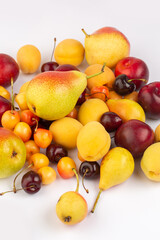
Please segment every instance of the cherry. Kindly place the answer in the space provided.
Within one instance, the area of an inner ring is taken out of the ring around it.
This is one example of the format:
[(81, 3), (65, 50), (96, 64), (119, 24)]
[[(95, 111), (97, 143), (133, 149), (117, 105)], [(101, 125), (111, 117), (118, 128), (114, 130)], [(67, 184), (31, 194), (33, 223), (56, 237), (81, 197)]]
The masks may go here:
[(133, 92), (134, 90), (135, 92), (136, 86), (130, 79), (129, 81), (129, 78), (124, 74), (119, 75), (118, 78), (117, 76), (113, 85), (113, 88), (115, 92), (123, 96)]
[(40, 118), (39, 121), (39, 122), (38, 126), (45, 129), (49, 129), (50, 126), (53, 121), (51, 121)]
[(103, 114), (100, 119), (100, 123), (104, 126), (107, 132), (112, 132), (118, 129), (122, 123), (122, 120), (116, 113), (112, 112), (107, 112)]
[(86, 97), (86, 88), (79, 97), (76, 105), (82, 105), (86, 100), (85, 95)]
[(85, 173), (85, 177), (88, 178), (94, 178), (98, 176), (99, 176), (100, 172), (100, 164), (99, 166), (98, 162), (94, 161), (96, 162), (83, 161), (85, 162), (82, 162), (79, 168), (79, 174), (83, 177)]
[(42, 182), (41, 177), (37, 173), (33, 171), (30, 171), (25, 174), (24, 175), (22, 178), (21, 183), (22, 187), (26, 193), (30, 194), (34, 194), (38, 192), (41, 188)]
[(61, 158), (64, 157), (68, 156), (68, 153), (66, 149), (62, 146), (58, 144), (57, 144), (53, 143), (55, 144), (51, 144), (47, 147), (46, 152), (46, 154), (50, 161), (50, 162), (55, 163), (55, 162), (58, 163)]
[(92, 179), (98, 177), (100, 174), (100, 164), (99, 166), (98, 162), (94, 161), (94, 162), (83, 161), (80, 166), (79, 169), (79, 173), (82, 177), (82, 184), (86, 192), (89, 193), (89, 192), (88, 188), (87, 190), (84, 184), (84, 179), (85, 177), (89, 179)]
[(52, 52), (51, 61), (44, 63), (41, 68), (41, 72), (51, 71), (55, 71), (56, 69), (59, 65), (57, 62), (52, 61), (53, 57), (56, 44), (56, 38), (54, 38), (54, 47)]
[(69, 64), (65, 64), (58, 66), (56, 69), (56, 71), (80, 71), (76, 66)]

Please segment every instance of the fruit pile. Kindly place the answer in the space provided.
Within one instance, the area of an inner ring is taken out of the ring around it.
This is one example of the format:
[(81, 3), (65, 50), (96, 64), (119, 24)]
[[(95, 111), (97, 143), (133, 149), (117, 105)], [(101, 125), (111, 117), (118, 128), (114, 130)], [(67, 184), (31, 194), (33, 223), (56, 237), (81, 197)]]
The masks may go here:
[[(153, 82), (148, 85), (149, 73), (147, 65), (143, 60), (133, 57), (129, 57), (130, 45), (124, 34), (114, 28), (105, 27), (89, 35), (82, 29), (85, 36), (85, 49), (79, 41), (72, 39), (65, 39), (56, 46), (56, 39), (54, 39), (54, 47), (50, 62), (44, 63), (41, 67), (41, 72), (32, 79), (22, 85), (18, 94), (14, 92), (14, 82), (18, 79), (19, 69), (26, 74), (36, 73), (41, 63), (41, 53), (35, 46), (27, 45), (20, 48), (17, 54), (17, 62), (7, 54), (0, 54), (0, 171), (0, 178), (5, 178), (17, 173), (14, 179), (12, 190), (0, 193), (0, 195), (10, 192), (15, 192), (22, 190), (30, 194), (38, 193), (42, 185), (51, 184), (56, 180), (56, 172), (53, 167), (56, 166), (59, 176), (66, 179), (76, 176), (77, 180), (77, 190), (64, 193), (59, 199), (56, 206), (56, 214), (62, 222), (70, 225), (80, 222), (86, 217), (88, 210), (87, 202), (79, 193), (79, 173), (82, 178), (82, 184), (87, 193), (89, 192), (84, 183), (84, 179), (90, 179), (99, 178), (99, 192), (91, 212), (94, 212), (100, 194), (104, 191), (127, 180), (132, 174), (134, 170), (134, 162), (137, 158), (141, 158), (141, 167), (145, 175), (151, 180), (160, 182), (160, 125), (158, 125), (154, 133), (150, 126), (145, 123), (146, 118), (160, 119), (160, 82)], [(76, 161), (68, 156), (68, 150), (76, 148), (80, 164), (78, 172)], [(89, 65), (83, 74), (77, 67), (83, 62), (84, 54)], [(25, 171), (21, 181), (22, 188), (17, 188), (16, 180)], [(11, 86), (11, 95), (5, 87)], [(55, 59), (53, 62), (53, 54)]]

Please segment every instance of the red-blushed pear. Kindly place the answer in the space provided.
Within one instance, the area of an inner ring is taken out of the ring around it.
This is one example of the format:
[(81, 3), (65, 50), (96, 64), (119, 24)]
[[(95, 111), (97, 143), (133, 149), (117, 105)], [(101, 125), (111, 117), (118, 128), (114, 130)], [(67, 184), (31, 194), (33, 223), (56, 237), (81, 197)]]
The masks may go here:
[[(85, 74), (78, 71), (66, 71), (64, 72), (52, 71), (48, 72), (45, 72), (38, 75), (31, 80), (27, 88), (26, 93), (27, 103), (30, 110), (35, 114), (41, 118), (48, 120), (54, 120), (59, 119), (64, 117), (72, 111), (76, 104), (78, 99), (81, 94), (85, 89), (87, 85), (87, 79), (94, 75), (88, 76)], [(96, 76), (104, 71), (104, 65), (100, 73), (93, 74)]]
[(3, 128), (0, 128), (0, 178), (5, 178), (10, 176), (14, 174), (20, 170), (24, 165), (26, 158), (26, 149), (24, 144), (22, 140), (11, 131), (7, 129)]
[(122, 59), (129, 56), (130, 48), (130, 44), (128, 40), (123, 33), (122, 33), (115, 28), (109, 27), (104, 27), (94, 32), (93, 34), (89, 35), (82, 29), (86, 37), (85, 40), (85, 53), (86, 59), (89, 65), (96, 64), (103, 64), (105, 61), (107, 66), (110, 68), (114, 68), (117, 63)]

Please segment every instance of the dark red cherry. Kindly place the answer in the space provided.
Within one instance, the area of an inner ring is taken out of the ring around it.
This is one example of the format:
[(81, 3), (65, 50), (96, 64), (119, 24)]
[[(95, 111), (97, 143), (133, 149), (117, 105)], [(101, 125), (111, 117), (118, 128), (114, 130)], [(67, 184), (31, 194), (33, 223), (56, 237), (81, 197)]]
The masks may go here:
[(41, 178), (37, 173), (33, 171), (30, 171), (23, 175), (21, 182), (21, 185), (24, 191), (29, 194), (34, 194), (38, 192), (41, 188), (42, 182)]
[(86, 101), (85, 97), (86, 93), (86, 88), (79, 97), (76, 105), (81, 105)]
[(118, 127), (122, 124), (122, 120), (116, 113), (112, 112), (107, 112), (103, 114), (100, 119), (100, 123), (104, 126), (107, 132), (112, 132), (118, 129)]
[(98, 176), (99, 176), (100, 172), (100, 164), (99, 166), (98, 162), (94, 161), (96, 162), (91, 162), (86, 161), (82, 162), (79, 168), (79, 174), (83, 177), (85, 173), (85, 178), (94, 178)]
[(41, 68), (41, 72), (51, 71), (55, 71), (56, 69), (59, 65), (57, 62), (49, 61), (51, 62), (47, 62), (43, 64)]
[(114, 91), (120, 95), (124, 96), (125, 95), (129, 94), (136, 90), (136, 85), (131, 81), (129, 81), (129, 78), (124, 74), (122, 74), (117, 77), (116, 78), (114, 83), (113, 86)]
[(76, 66), (69, 64), (65, 64), (58, 66), (56, 69), (56, 71), (80, 71)]
[(62, 146), (58, 144), (52, 143), (54, 144), (51, 144), (47, 147), (46, 152), (46, 156), (49, 158), (50, 162), (54, 163), (56, 162), (57, 164), (59, 160), (63, 157), (69, 156), (68, 155), (68, 151)]

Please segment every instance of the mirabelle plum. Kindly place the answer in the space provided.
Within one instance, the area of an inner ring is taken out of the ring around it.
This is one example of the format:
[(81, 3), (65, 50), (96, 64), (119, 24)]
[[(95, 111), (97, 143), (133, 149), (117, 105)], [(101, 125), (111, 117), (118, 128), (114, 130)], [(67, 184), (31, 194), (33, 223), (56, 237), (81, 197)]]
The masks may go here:
[(90, 99), (84, 102), (81, 106), (78, 113), (78, 120), (84, 125), (89, 122), (94, 121), (100, 121), (101, 116), (106, 112), (110, 111), (105, 102), (99, 99), (95, 98), (96, 99)]
[(75, 119), (68, 117), (66, 117), (55, 121), (51, 124), (49, 129), (52, 133), (54, 141), (59, 144), (67, 148), (74, 148), (76, 147), (76, 143), (77, 137), (79, 132), (82, 127), (82, 124), (78, 121)]
[(94, 121), (87, 123), (80, 131), (77, 138), (77, 148), (79, 153), (81, 157), (87, 161), (96, 161), (101, 159), (109, 150), (111, 142), (111, 140), (110, 136), (103, 126), (98, 122)]

